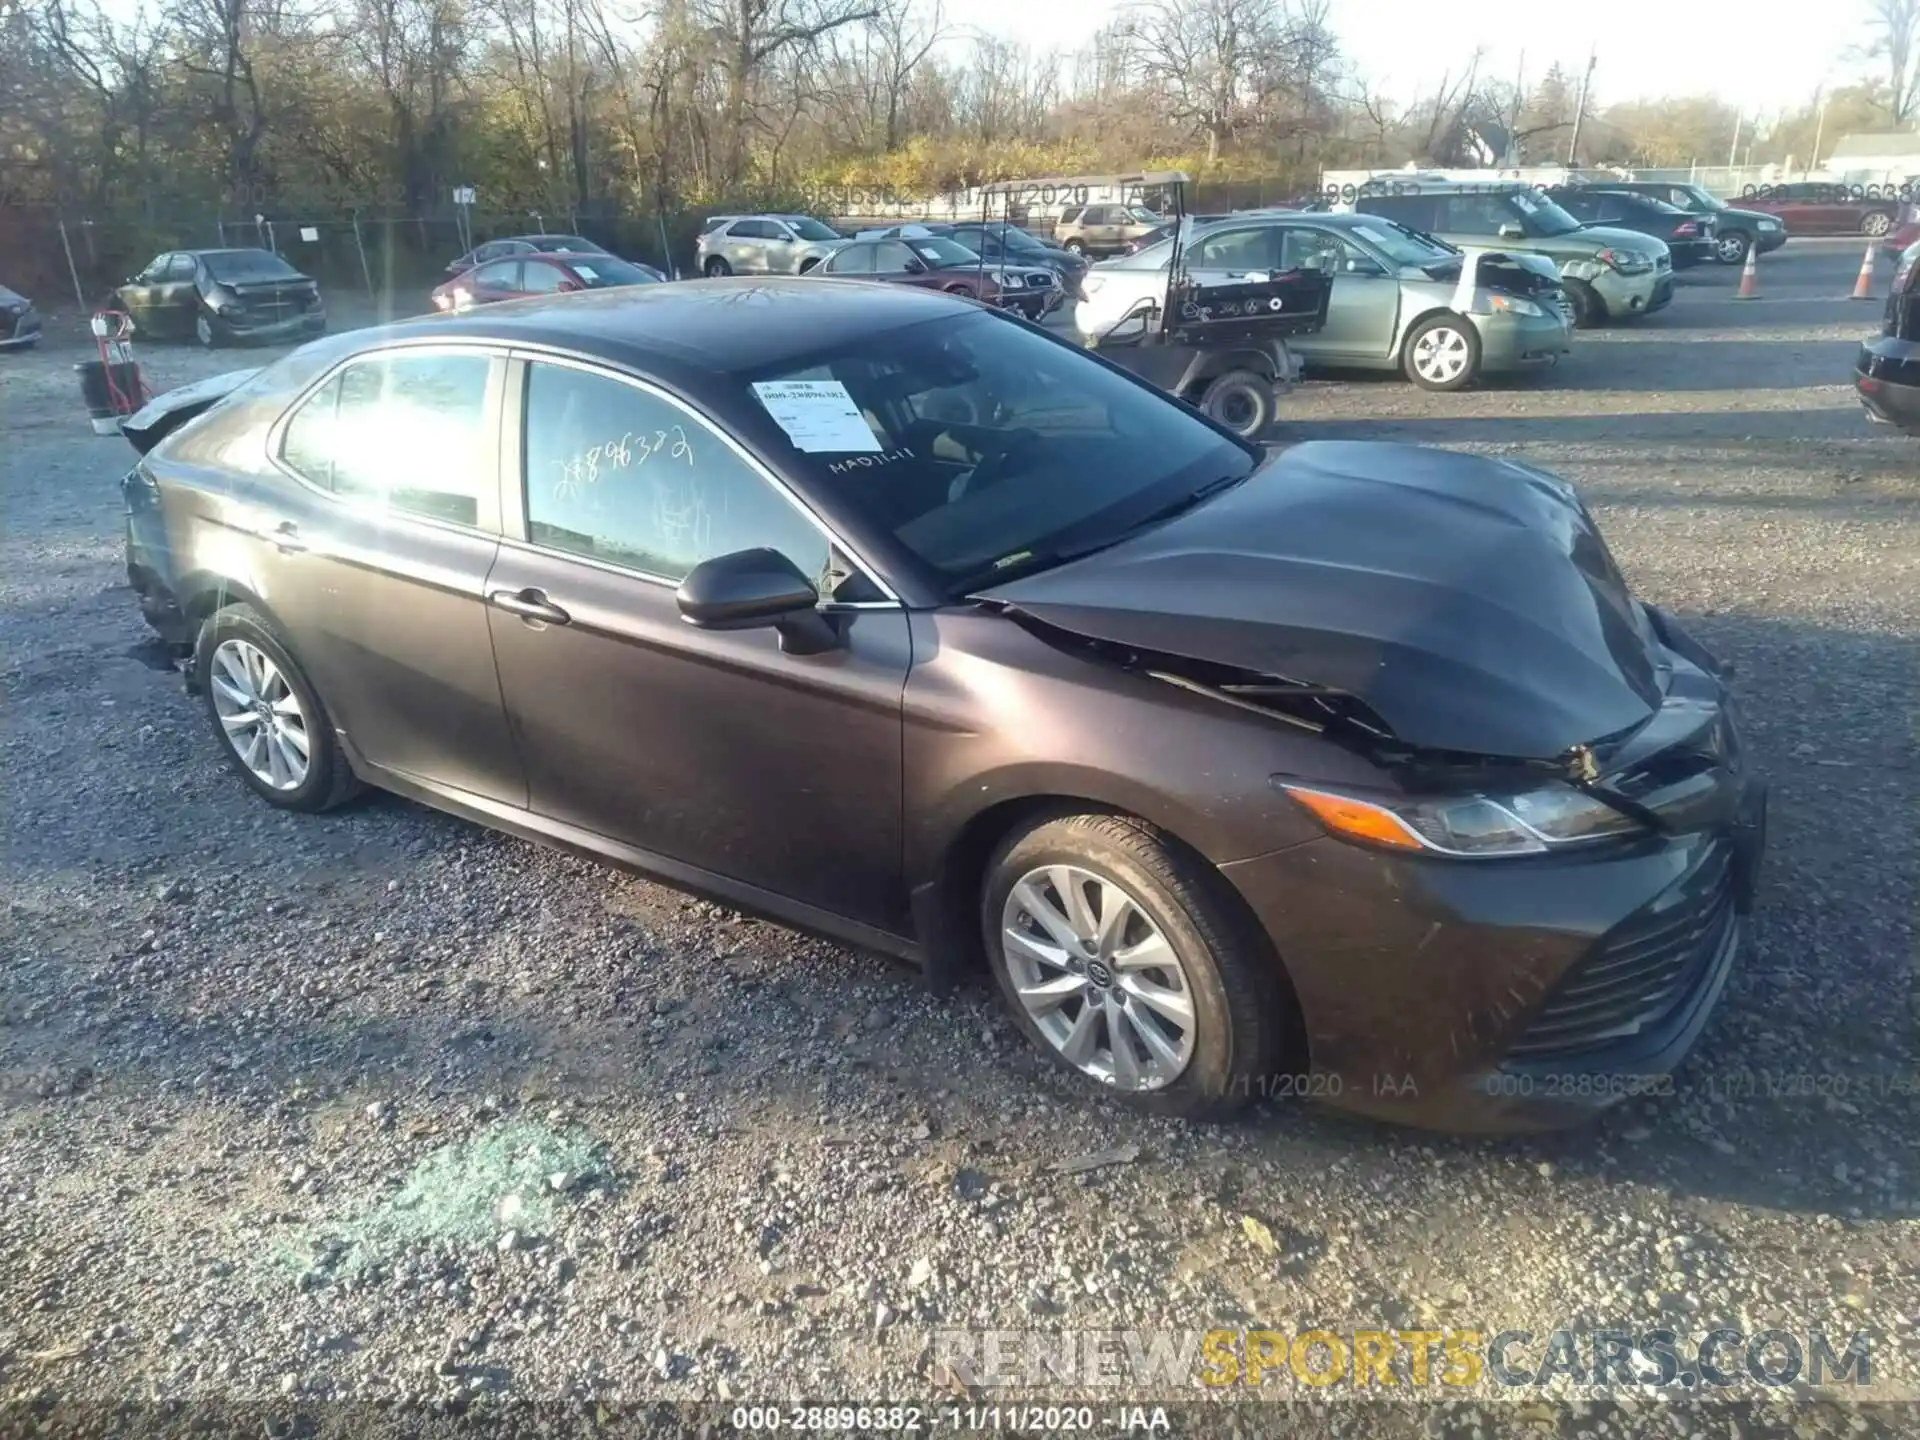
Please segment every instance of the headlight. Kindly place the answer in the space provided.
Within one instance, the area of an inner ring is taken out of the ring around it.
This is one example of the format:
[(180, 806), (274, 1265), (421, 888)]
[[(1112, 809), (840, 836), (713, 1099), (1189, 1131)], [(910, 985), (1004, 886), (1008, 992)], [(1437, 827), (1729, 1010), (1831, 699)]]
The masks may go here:
[(1009, 271), (1002, 270), (994, 272), (994, 277), (999, 285), (1003, 288), (1023, 288), (1024, 282), (1021, 276)]
[(1602, 250), (1595, 258), (1622, 273), (1638, 273), (1652, 268), (1654, 263), (1651, 256), (1637, 250), (1611, 249)]
[(1488, 296), (1488, 303), (1491, 310), (1496, 313), (1509, 313), (1517, 316), (1534, 317), (1543, 317), (1546, 313), (1539, 305), (1528, 299), (1495, 293)]
[(1612, 807), (1572, 787), (1557, 783), (1520, 793), (1420, 799), (1376, 796), (1370, 798), (1284, 783), (1281, 788), (1307, 808), (1337, 837), (1377, 847), (1468, 858), (1483, 858), (1544, 853), (1568, 846), (1640, 831), (1638, 823)]
[(1780, 228), (1780, 224), (1777, 220), (1771, 219), (1762, 219), (1757, 223), (1757, 228), (1764, 230), (1775, 230)]
[(240, 308), (238, 297), (232, 292), (220, 286), (211, 287), (207, 294), (207, 302), (217, 314)]

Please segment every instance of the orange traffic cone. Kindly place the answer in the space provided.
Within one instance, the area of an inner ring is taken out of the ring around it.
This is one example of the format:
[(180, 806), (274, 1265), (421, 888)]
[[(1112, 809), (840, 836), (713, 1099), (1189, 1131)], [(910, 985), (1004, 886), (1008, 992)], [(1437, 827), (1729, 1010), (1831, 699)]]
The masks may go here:
[(1749, 245), (1735, 298), (1742, 299), (1754, 298), (1757, 284), (1756, 261), (1757, 247)]
[(1851, 298), (1856, 299), (1871, 299), (1873, 286), (1873, 270), (1875, 254), (1875, 243), (1870, 241), (1865, 250), (1861, 266)]

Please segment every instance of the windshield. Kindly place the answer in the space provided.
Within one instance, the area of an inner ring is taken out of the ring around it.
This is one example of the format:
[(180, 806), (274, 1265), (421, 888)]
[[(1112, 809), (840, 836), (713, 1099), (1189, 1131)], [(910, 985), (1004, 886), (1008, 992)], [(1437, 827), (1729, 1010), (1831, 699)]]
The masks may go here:
[(1418, 232), (1383, 219), (1375, 218), (1353, 228), (1353, 233), (1386, 255), (1397, 265), (1422, 267), (1455, 259), (1460, 252)]
[(203, 257), (210, 276), (217, 281), (233, 281), (240, 282), (303, 278), (279, 256), (263, 250), (242, 250), (210, 253)]
[(1540, 192), (1527, 189), (1518, 189), (1508, 193), (1508, 204), (1522, 216), (1524, 229), (1531, 235), (1545, 237), (1569, 233), (1580, 228), (1580, 222)]
[(916, 255), (935, 268), (951, 268), (957, 266), (978, 266), (981, 256), (960, 243), (945, 237), (910, 238), (907, 242)]
[(852, 401), (873, 439), (869, 450), (848, 452), (796, 445), (813, 483), (884, 531), (956, 596), (1116, 541), (1131, 527), (1211, 482), (1252, 472), (1254, 456), (1191, 414), (1075, 349), (990, 314), (940, 318), (873, 335), (798, 362), (739, 377), (750, 386), (770, 382), (811, 382), (822, 405)]
[(1142, 206), (1135, 206), (1128, 209), (1128, 213), (1135, 222), (1150, 225), (1156, 225), (1162, 222), (1162, 216)]
[(791, 230), (801, 239), (809, 241), (833, 241), (842, 238), (835, 230), (816, 219), (809, 217), (783, 217)]
[(638, 266), (611, 256), (595, 257), (591, 262), (574, 262), (568, 267), (590, 288), (603, 288), (636, 284), (660, 283), (658, 276)]

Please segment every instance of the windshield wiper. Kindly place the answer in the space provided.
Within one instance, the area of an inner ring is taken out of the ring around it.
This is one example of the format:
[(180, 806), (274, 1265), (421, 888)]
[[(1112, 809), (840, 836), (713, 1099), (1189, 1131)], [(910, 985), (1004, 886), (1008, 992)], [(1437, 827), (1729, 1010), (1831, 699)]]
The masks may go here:
[(1049, 569), (1114, 546), (1203, 503), (1215, 495), (1246, 480), (1254, 472), (1250, 470), (1244, 474), (1219, 477), (1153, 511), (1126, 529), (1080, 546), (1044, 551), (1016, 551), (953, 582), (954, 593), (965, 594), (977, 588), (987, 588), (1039, 570)]

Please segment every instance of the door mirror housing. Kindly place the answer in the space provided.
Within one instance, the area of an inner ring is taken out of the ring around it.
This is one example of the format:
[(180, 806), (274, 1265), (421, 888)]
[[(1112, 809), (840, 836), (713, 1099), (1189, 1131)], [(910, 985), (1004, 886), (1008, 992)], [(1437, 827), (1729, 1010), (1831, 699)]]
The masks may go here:
[(928, 268), (924, 262), (915, 257), (911, 257), (906, 261), (905, 268), (906, 273), (915, 274), (925, 274)]
[(695, 627), (711, 630), (739, 630), (772, 627), (780, 633), (782, 649), (788, 653), (811, 654), (835, 647), (839, 637), (833, 622), (818, 611), (819, 595), (815, 587), (786, 556), (770, 548), (755, 548), (711, 558), (695, 566), (680, 584), (675, 598), (682, 617)]

